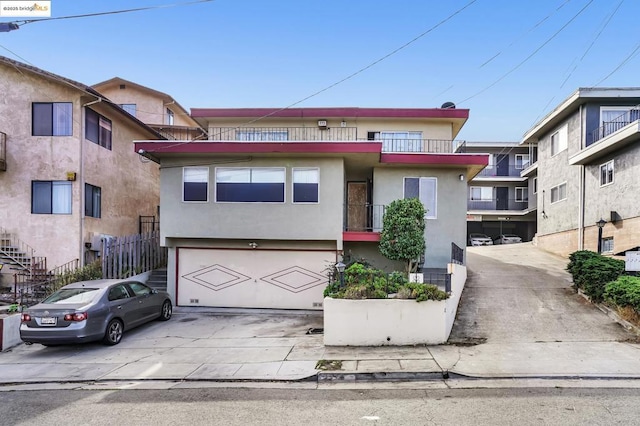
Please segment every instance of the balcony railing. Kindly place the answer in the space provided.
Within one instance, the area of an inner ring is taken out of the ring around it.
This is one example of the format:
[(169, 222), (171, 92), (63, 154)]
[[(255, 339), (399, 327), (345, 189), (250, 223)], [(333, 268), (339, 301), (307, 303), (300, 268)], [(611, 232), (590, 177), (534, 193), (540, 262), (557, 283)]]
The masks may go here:
[(0, 171), (6, 171), (6, 134), (2, 132), (0, 132)]
[(609, 121), (603, 122), (603, 125), (590, 133), (587, 138), (586, 145), (588, 146), (613, 133), (640, 119), (640, 105), (638, 105)]
[(206, 140), (207, 136), (206, 132), (202, 129), (197, 127), (177, 126), (172, 126), (148, 125), (155, 130), (168, 140)]
[(383, 218), (386, 207), (385, 205), (361, 204), (349, 204), (345, 206), (344, 225), (344, 230), (351, 232), (381, 232), (383, 225)]
[(520, 177), (521, 172), (529, 166), (529, 162), (525, 162), (520, 166), (510, 165), (507, 167), (487, 167), (480, 172), (476, 177)]
[(382, 152), (389, 153), (465, 153), (465, 142), (457, 140), (427, 139), (388, 139), (372, 140), (368, 138), (358, 138), (357, 127), (318, 128), (314, 127), (217, 127), (209, 129), (208, 141), (273, 142), (302, 141), (320, 142), (324, 141), (337, 142), (382, 142)]
[(479, 211), (477, 210), (494, 211), (509, 210), (516, 211), (520, 211), (528, 209), (528, 200), (510, 199), (505, 199), (503, 200), (468, 200), (468, 210)]

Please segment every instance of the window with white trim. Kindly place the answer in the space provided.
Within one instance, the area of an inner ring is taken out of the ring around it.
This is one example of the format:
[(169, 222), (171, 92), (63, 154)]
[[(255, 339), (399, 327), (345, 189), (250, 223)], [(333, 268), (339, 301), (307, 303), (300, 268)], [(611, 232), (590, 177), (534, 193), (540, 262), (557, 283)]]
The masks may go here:
[(32, 136), (71, 136), (73, 123), (72, 118), (72, 102), (60, 102), (46, 103), (34, 102), (32, 105)]
[(534, 195), (535, 194), (537, 194), (538, 190), (538, 184), (537, 177), (534, 177), (532, 183), (532, 187)]
[(119, 104), (120, 107), (124, 110), (130, 114), (135, 117), (136, 115), (137, 105), (135, 104)]
[(566, 183), (564, 183), (557, 186), (551, 188), (551, 203), (553, 203), (561, 201), (566, 199)]
[(404, 177), (404, 198), (419, 198), (426, 210), (425, 219), (437, 219), (437, 178), (433, 177)]
[(285, 200), (285, 168), (274, 168), (258, 167), (256, 168), (216, 168), (216, 202), (260, 202), (283, 203)]
[(368, 132), (368, 140), (383, 141), (383, 152), (423, 152), (422, 135), (421, 131), (377, 131), (375, 132)]
[(603, 238), (602, 239), (602, 244), (601, 248), (603, 253), (613, 253), (614, 251), (614, 238), (612, 237), (605, 237)]
[(515, 201), (518, 202), (527, 202), (528, 200), (528, 188), (526, 187), (516, 187), (515, 190)]
[(318, 203), (319, 199), (319, 168), (292, 168), (293, 192), (293, 203)]
[(605, 163), (600, 166), (600, 186), (604, 186), (613, 183), (614, 177), (614, 160), (611, 160)]
[(521, 170), (527, 168), (529, 165), (529, 154), (515, 154), (515, 168)]
[(565, 124), (557, 131), (551, 135), (551, 157), (567, 149), (568, 137), (568, 126), (569, 125)]
[(493, 187), (470, 187), (470, 199), (472, 200), (485, 201), (489, 201), (493, 200)]
[(166, 124), (169, 125), (174, 125), (174, 113), (171, 109), (167, 108), (166, 111)]
[(72, 214), (72, 183), (69, 181), (32, 181), (31, 210), (31, 214)]
[(183, 201), (188, 202), (208, 202), (208, 191), (209, 169), (208, 167), (183, 167)]

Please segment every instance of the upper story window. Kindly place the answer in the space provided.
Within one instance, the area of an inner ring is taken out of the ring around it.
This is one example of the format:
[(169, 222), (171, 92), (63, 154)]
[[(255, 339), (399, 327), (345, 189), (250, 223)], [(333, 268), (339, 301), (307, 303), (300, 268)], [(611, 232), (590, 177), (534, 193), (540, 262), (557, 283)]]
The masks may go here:
[(216, 202), (262, 202), (283, 203), (285, 200), (285, 168), (216, 168)]
[(293, 203), (318, 203), (319, 199), (319, 168), (292, 168), (293, 188)]
[(559, 185), (552, 188), (551, 189), (551, 203), (553, 203), (564, 200), (567, 198), (566, 189), (566, 183), (563, 183)]
[(183, 167), (183, 201), (200, 202), (208, 202), (208, 191), (209, 169), (208, 167)]
[(600, 186), (604, 186), (613, 183), (614, 177), (614, 160), (610, 160), (610, 161), (600, 166)]
[(89, 140), (107, 149), (112, 150), (112, 125), (111, 121), (89, 108), (86, 108), (85, 133), (85, 137)]
[(602, 246), (601, 248), (603, 253), (613, 253), (614, 251), (614, 238), (612, 237), (604, 237), (602, 240)]
[(437, 178), (433, 177), (421, 177), (417, 178), (411, 177), (404, 177), (404, 198), (419, 198), (423, 205), (426, 211), (425, 219), (437, 219)]
[(480, 201), (489, 201), (493, 200), (493, 187), (470, 187), (470, 199)]
[(559, 129), (551, 135), (551, 157), (567, 149), (568, 139), (568, 126), (565, 124)]
[(527, 202), (528, 200), (528, 188), (526, 187), (516, 187), (515, 190), (515, 201), (520, 202)]
[(168, 108), (166, 110), (166, 124), (169, 125), (174, 125), (174, 112)]
[(72, 136), (72, 102), (62, 102), (60, 103), (32, 103), (32, 136)]
[(120, 107), (133, 116), (136, 116), (136, 112), (137, 108), (136, 104), (119, 104)]
[(101, 188), (90, 184), (85, 184), (85, 216), (97, 218), (101, 218)]
[(31, 214), (72, 214), (72, 183), (69, 181), (32, 181), (31, 210)]
[(538, 184), (537, 177), (534, 177), (532, 181), (532, 189), (534, 194), (536, 194), (538, 191)]
[(518, 169), (524, 169), (528, 167), (529, 165), (530, 159), (529, 154), (516, 154), (515, 157), (515, 168)]
[(423, 152), (422, 141), (422, 131), (381, 131), (379, 132), (368, 132), (367, 140), (383, 141), (383, 151), (388, 152)]
[(261, 130), (251, 129), (249, 130), (236, 130), (236, 140), (241, 141), (288, 141), (288, 130)]

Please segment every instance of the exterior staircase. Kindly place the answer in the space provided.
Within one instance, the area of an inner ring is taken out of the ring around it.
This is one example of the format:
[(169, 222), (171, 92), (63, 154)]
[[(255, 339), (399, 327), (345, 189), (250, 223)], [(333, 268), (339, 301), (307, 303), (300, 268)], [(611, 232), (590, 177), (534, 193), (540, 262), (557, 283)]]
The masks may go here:
[(4, 228), (0, 228), (0, 261), (3, 265), (7, 265), (11, 269), (21, 271), (30, 272), (35, 263), (34, 249), (25, 243), (14, 237), (11, 233), (7, 232)]
[(146, 282), (148, 286), (154, 289), (165, 291), (167, 290), (167, 271), (166, 266), (165, 268), (161, 268), (153, 270), (149, 278)]

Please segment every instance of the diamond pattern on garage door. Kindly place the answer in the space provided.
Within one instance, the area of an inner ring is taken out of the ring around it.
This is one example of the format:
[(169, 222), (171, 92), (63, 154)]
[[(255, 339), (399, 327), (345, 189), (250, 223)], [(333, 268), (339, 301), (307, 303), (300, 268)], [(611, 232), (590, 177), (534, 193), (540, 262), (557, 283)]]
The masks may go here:
[(309, 289), (319, 285), (326, 285), (327, 281), (327, 277), (321, 274), (316, 273), (300, 267), (298, 266), (294, 266), (260, 278), (263, 281), (269, 284), (276, 286), (293, 293), (298, 293)]
[(210, 266), (190, 273), (182, 276), (182, 278), (216, 291), (240, 284), (251, 279), (250, 277), (230, 269), (218, 264), (215, 264)]

